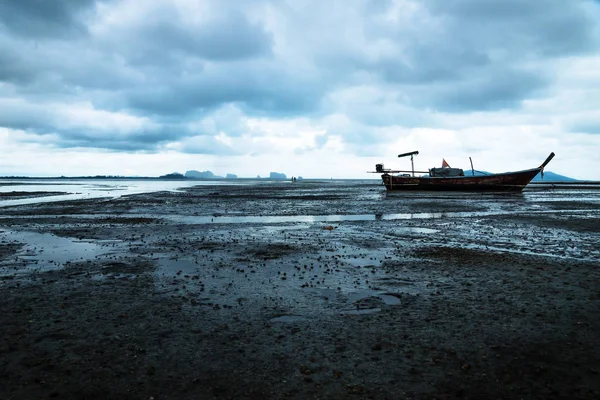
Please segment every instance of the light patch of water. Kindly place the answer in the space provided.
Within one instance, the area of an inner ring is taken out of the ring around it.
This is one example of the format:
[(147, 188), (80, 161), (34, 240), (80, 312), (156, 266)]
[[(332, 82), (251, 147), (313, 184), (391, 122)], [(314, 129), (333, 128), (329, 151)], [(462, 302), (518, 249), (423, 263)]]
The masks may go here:
[(25, 231), (4, 231), (0, 233), (0, 240), (4, 240), (12, 242), (23, 243), (24, 245), (19, 252), (15, 255), (16, 261), (9, 266), (0, 267), (0, 275), (5, 276), (19, 274), (25, 274), (33, 272), (42, 272), (61, 269), (67, 264), (73, 262), (80, 262), (92, 260), (103, 252), (102, 247), (93, 242), (60, 237), (49, 233), (41, 233)]
[(387, 292), (383, 292), (372, 290), (361, 290), (359, 291), (351, 292), (347, 294), (348, 300), (352, 303), (356, 303), (368, 298), (375, 298), (381, 300), (384, 304), (389, 305), (399, 305), (401, 300), (397, 297), (389, 294), (384, 294)]
[[(503, 210), (497, 210), (495, 211), (451, 212), (394, 213), (390, 214), (358, 214), (336, 215), (296, 215), (274, 216), (201, 216), (179, 215), (169, 215), (159, 216), (173, 222), (181, 224), (268, 224), (295, 223), (331, 223), (347, 221), (403, 220), (459, 218), (468, 218), (489, 216), (518, 214), (523, 212)], [(543, 214), (548, 213), (559, 214), (565, 212), (574, 213), (578, 214), (592, 212), (595, 210), (541, 210), (539, 211), (529, 212), (526, 214)], [(435, 229), (415, 227), (399, 227), (398, 229), (407, 233), (437, 233)]]
[(438, 230), (440, 229), (435, 229), (419, 227), (393, 227), (394, 233), (420, 234), (434, 234), (440, 231)]
[(426, 291), (424, 287), (424, 282), (420, 280), (416, 281), (413, 281), (400, 278), (394, 277), (393, 278), (385, 276), (386, 277), (379, 277), (374, 279), (373, 282), (376, 283), (376, 288), (378, 291), (378, 293), (386, 293), (388, 296), (390, 292), (399, 292), (403, 294), (414, 295), (418, 295), (423, 293)]
[(317, 288), (305, 288), (304, 290), (305, 292), (314, 294), (315, 296), (323, 299), (324, 300), (330, 300), (335, 298), (339, 295), (338, 291), (333, 289), (323, 288), (315, 287)]
[(284, 315), (282, 316), (281, 316), (270, 319), (270, 322), (293, 323), (306, 321), (309, 320), (305, 317), (296, 315)]
[(381, 308), (369, 308), (367, 309), (357, 309), (359, 310), (354, 309), (348, 310), (344, 310), (340, 311), (340, 314), (347, 315), (358, 315), (373, 314), (381, 312)]
[(213, 186), (233, 183), (229, 182), (209, 181), (180, 181), (158, 180), (96, 180), (74, 179), (72, 180), (41, 180), (9, 181), (0, 181), (0, 193), (6, 193), (14, 191), (25, 192), (67, 192), (67, 194), (50, 196), (43, 196), (9, 200), (0, 200), (0, 207), (76, 200), (100, 198), (116, 198), (126, 195), (163, 191), (178, 192), (185, 188), (204, 185)]
[(563, 259), (571, 259), (581, 261), (587, 261), (596, 262), (600, 257), (600, 251), (595, 250), (593, 251), (586, 251), (585, 253), (579, 249), (575, 248), (560, 250), (562, 254), (550, 253), (546, 251), (549, 247), (544, 250), (533, 250), (525, 248), (511, 248), (474, 244), (472, 245), (466, 245), (465, 248), (480, 250), (518, 254), (534, 256), (539, 256)]
[[(407, 219), (421, 219), (440, 218), (452, 213), (416, 213), (414, 214), (395, 214), (377, 215), (373, 214), (341, 215), (297, 215), (275, 216), (197, 216), (175, 215), (166, 215), (165, 218), (177, 223), (184, 224), (269, 224), (294, 223), (315, 223), (324, 222), (331, 223), (347, 221), (367, 221), (384, 220)], [(416, 233), (420, 230), (407, 227), (405, 231)], [(431, 233), (426, 228), (422, 228), (424, 232)], [(456, 214), (470, 214), (468, 213), (453, 213)]]
[(91, 276), (91, 280), (96, 281), (104, 281), (112, 279), (133, 279), (137, 278), (138, 275), (130, 273), (109, 273), (107, 274), (95, 274)]
[(386, 305), (400, 305), (401, 303), (399, 298), (393, 295), (385, 294), (381, 294), (377, 296), (377, 297), (383, 301)]

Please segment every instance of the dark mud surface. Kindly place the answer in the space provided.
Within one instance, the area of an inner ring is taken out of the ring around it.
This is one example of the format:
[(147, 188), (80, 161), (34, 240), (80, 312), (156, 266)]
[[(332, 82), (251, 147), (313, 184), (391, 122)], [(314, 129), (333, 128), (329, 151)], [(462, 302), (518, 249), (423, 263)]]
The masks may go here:
[(68, 194), (67, 192), (62, 192), (34, 191), (13, 191), (9, 192), (0, 192), (0, 198), (7, 200), (21, 199), (25, 198), (40, 197), (63, 195)]
[(0, 398), (126, 399), (299, 399), (312, 398), (335, 399), (517, 399), (598, 399), (600, 390), (600, 193), (580, 191), (534, 191), (516, 195), (387, 194), (377, 185), (308, 182), (191, 188), (182, 193), (165, 192), (99, 200), (82, 200), (0, 208)]

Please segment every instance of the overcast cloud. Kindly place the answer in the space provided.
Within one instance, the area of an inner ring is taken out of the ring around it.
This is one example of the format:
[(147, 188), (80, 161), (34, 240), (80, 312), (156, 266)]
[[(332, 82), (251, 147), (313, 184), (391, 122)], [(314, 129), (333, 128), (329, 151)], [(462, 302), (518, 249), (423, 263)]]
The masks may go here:
[(593, 0), (342, 0), (325, 2), (318, 0), (0, 0), (0, 175), (157, 175), (194, 169), (252, 177), (275, 171), (308, 177), (372, 178), (367, 173), (376, 161), (399, 167), (398, 153), (420, 150), (416, 163), (425, 169), (437, 165), (444, 156), (452, 165), (466, 168), (471, 155), (477, 168), (497, 172), (535, 167), (552, 151), (558, 154), (547, 169), (578, 178), (600, 180), (600, 2)]

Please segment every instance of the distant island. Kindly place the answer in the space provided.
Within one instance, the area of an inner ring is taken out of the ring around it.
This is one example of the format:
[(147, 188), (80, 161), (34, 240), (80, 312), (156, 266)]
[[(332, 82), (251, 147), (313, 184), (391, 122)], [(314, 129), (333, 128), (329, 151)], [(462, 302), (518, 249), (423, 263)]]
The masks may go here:
[(283, 173), (271, 172), (269, 177), (270, 179), (283, 180), (287, 179), (286, 175)]
[[(183, 174), (176, 172), (171, 173), (164, 175), (159, 176), (158, 178), (161, 179), (179, 180), (186, 179), (213, 180), (219, 180), (223, 179), (232, 180), (238, 179), (237, 174), (227, 173), (225, 177), (216, 175), (211, 171), (207, 170), (205, 171), (189, 170)], [(270, 172), (269, 177), (267, 178), (262, 178), (258, 175), (255, 179), (283, 180), (287, 180), (288, 179), (285, 173), (274, 172)], [(302, 176), (296, 179), (302, 179)]]
[[(67, 180), (82, 179), (126, 180), (229, 180), (246, 179), (267, 180), (288, 180), (287, 175), (283, 173), (275, 172), (271, 172), (268, 177), (262, 177), (258, 174), (255, 178), (251, 177), (239, 177), (235, 174), (227, 173), (225, 177), (216, 175), (210, 171), (202, 171), (190, 170), (183, 174), (178, 172), (174, 172), (158, 176), (130, 176), (108, 175), (80, 176), (59, 176), (49, 177), (21, 176), (16, 175), (8, 176), (0, 176), (0, 179), (42, 179), (46, 180), (53, 179), (63, 179)], [(569, 177), (548, 171), (545, 171), (542, 178), (541, 173), (536, 176), (532, 181), (533, 183), (556, 182), (570, 182), (582, 184), (587, 182), (594, 183), (598, 181), (584, 180), (580, 180)], [(485, 171), (480, 171), (474, 170), (475, 176), (492, 174)], [(295, 180), (299, 181), (303, 180), (302, 176), (289, 178)], [(465, 169), (465, 175), (470, 176), (472, 171)]]
[(159, 176), (159, 179), (167, 179), (178, 180), (185, 179), (185, 177), (183, 174), (174, 172), (176, 173), (172, 173), (164, 175)]
[(573, 178), (572, 178), (558, 174), (549, 171), (547, 172), (543, 172), (543, 176), (542, 178), (542, 173), (540, 173), (534, 177), (532, 181), (536, 181), (563, 182), (573, 182), (578, 180)]

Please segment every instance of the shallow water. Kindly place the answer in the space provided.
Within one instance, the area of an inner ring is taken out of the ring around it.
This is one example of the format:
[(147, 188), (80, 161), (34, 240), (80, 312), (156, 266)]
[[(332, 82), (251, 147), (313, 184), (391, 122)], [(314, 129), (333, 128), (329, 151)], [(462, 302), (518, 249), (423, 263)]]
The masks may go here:
[(0, 231), (0, 241), (6, 241), (18, 243), (23, 243), (24, 245), (15, 258), (19, 260), (18, 264), (9, 268), (0, 266), (0, 276), (16, 275), (34, 272), (42, 272), (64, 268), (68, 263), (91, 261), (106, 251), (97, 243), (90, 241), (84, 241), (56, 236), (51, 234), (26, 231)]
[(284, 316), (276, 317), (271, 319), (270, 322), (276, 322), (287, 323), (302, 322), (307, 321), (307, 318), (302, 316), (292, 315), (282, 315)]
[[(170, 220), (170, 221), (182, 224), (269, 224), (292, 223), (306, 223), (329, 222), (358, 221), (432, 219), (457, 218), (478, 217), (515, 214), (523, 211), (520, 210), (508, 211), (499, 211), (477, 211), (455, 212), (425, 212), (403, 213), (377, 214), (321, 215), (298, 215), (276, 216), (200, 216), (178, 215), (166, 215), (162, 217)], [(406, 227), (405, 230), (412, 233), (435, 233), (437, 230), (426, 228)], [(530, 212), (530, 214), (558, 213), (557, 211), (541, 210)], [(589, 210), (577, 210), (576, 213), (583, 213), (595, 211), (591, 209)], [(567, 210), (571, 213), (575, 211)]]
[(21, 192), (63, 192), (67, 194), (59, 195), (7, 200), (0, 200), (0, 207), (19, 205), (98, 198), (116, 198), (121, 196), (164, 191), (178, 191), (183, 188), (195, 186), (214, 186), (235, 184), (235, 182), (215, 181), (184, 181), (162, 180), (97, 180), (93, 179), (67, 180), (0, 180), (0, 193)]

